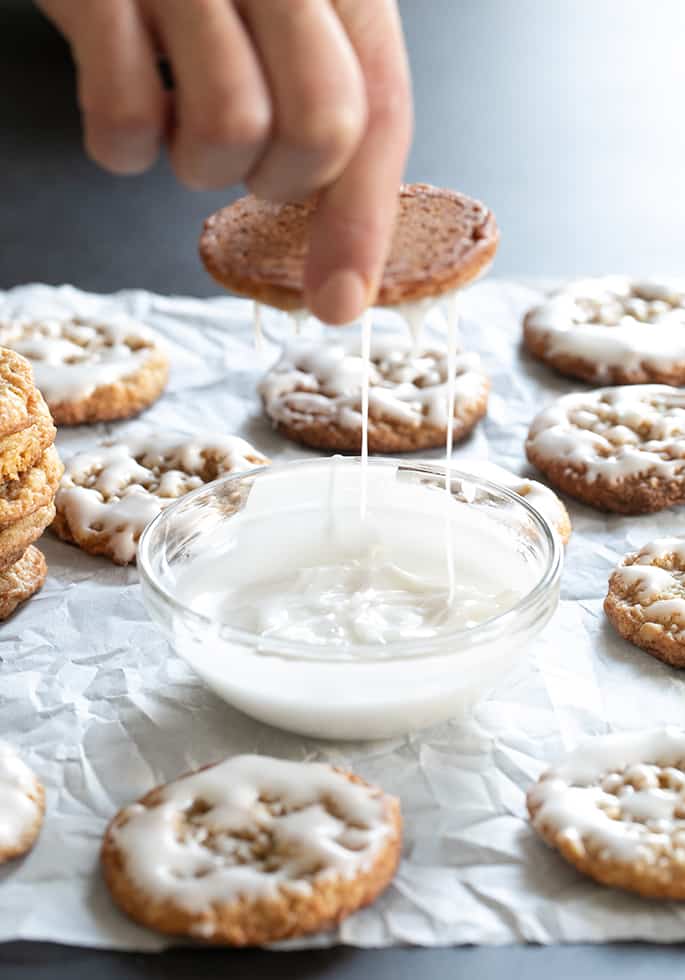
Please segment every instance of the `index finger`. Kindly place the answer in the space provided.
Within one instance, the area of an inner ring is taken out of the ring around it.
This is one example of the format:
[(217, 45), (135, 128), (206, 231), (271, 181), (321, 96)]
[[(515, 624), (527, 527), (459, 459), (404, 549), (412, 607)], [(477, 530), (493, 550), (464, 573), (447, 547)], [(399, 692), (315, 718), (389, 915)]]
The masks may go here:
[(397, 209), (398, 193), (411, 138), (412, 114), (410, 79), (400, 19), (395, 0), (338, 0), (335, 6), (357, 55), (365, 79), (368, 108), (368, 124), (363, 140), (341, 177), (323, 192), (312, 220), (304, 284), (308, 308), (319, 318), (330, 323), (341, 324), (355, 319), (375, 298), (389, 247)]

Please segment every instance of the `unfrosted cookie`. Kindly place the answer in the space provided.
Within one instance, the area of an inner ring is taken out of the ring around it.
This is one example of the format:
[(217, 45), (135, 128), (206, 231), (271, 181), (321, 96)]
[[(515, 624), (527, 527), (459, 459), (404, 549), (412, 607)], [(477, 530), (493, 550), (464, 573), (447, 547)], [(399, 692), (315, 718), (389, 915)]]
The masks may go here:
[(564, 374), (594, 383), (613, 384), (630, 384), (654, 382), (676, 385), (685, 385), (685, 282), (633, 281), (626, 277), (613, 276), (570, 283), (527, 314), (524, 321), (524, 337), (527, 348), (536, 357)]
[(528, 808), (534, 829), (581, 872), (608, 886), (625, 889), (653, 898), (685, 899), (685, 731), (667, 728), (598, 737), (586, 740), (562, 762), (544, 774), (528, 793)]
[(464, 459), (457, 459), (452, 462), (455, 469), (486, 479), (512, 490), (527, 500), (547, 521), (558, 534), (564, 544), (568, 543), (572, 530), (570, 518), (566, 507), (554, 491), (537, 481), (516, 474), (488, 460)]
[[(387, 306), (420, 299), (464, 286), (482, 274), (492, 261), (499, 241), (499, 232), (492, 212), (483, 204), (462, 194), (424, 184), (401, 185), (394, 235), (374, 305)], [(304, 308), (303, 279), (308, 242), (308, 223), (315, 206), (314, 202), (295, 204), (276, 204), (247, 195), (207, 218), (200, 241), (200, 255), (209, 273), (228, 290), (286, 310)]]
[(19, 352), (32, 363), (36, 384), (44, 395), (56, 423), (65, 425), (121, 419), (137, 414), (158, 398), (165, 386), (168, 375), (168, 361), (155, 336), (147, 327), (124, 315), (118, 315), (103, 322), (97, 319), (63, 318), (34, 320), (16, 319), (0, 323), (0, 343)]
[[(47, 575), (47, 566), (44, 556), (37, 548), (30, 546), (18, 561), (0, 573), (0, 621), (7, 619), (21, 603), (25, 601), (38, 591), (44, 583)], [(2, 822), (2, 810), (0, 806), (0, 825)]]
[(35, 512), (50, 503), (54, 497), (64, 469), (57, 451), (52, 445), (43, 454), (34, 466), (18, 475), (15, 479), (0, 482), (0, 530)]
[(531, 426), (526, 444), (528, 459), (545, 474), (555, 487), (598, 509), (627, 514), (654, 512), (685, 501), (685, 392), (667, 386), (653, 385), (637, 385), (603, 389), (563, 396), (537, 416)]
[(28, 399), (29, 420), (25, 427), (0, 438), (0, 481), (15, 479), (20, 474), (34, 466), (49, 446), (54, 442), (56, 430), (48, 408), (39, 391), (35, 388)]
[(19, 757), (14, 749), (6, 743), (0, 741), (0, 863), (21, 856), (32, 847), (39, 833), (44, 816), (45, 802), (43, 787), (33, 773)]
[(52, 522), (55, 516), (55, 502), (52, 501), (31, 514), (4, 528), (0, 529), (0, 571), (3, 571), (18, 561), (30, 545), (40, 538), (44, 531)]
[(621, 636), (672, 666), (685, 667), (685, 540), (677, 538), (662, 538), (647, 544), (638, 552), (627, 556), (611, 575), (608, 594), (604, 604), (606, 614)]
[[(362, 430), (361, 395), (365, 364), (359, 353), (359, 340), (343, 340), (330, 344), (302, 340), (289, 345), (259, 385), (259, 390), (266, 412), (280, 433), (293, 440), (314, 448), (337, 452), (358, 452), (361, 446)], [(369, 451), (375, 453), (395, 453), (444, 446), (447, 428), (447, 353), (440, 346), (426, 347), (415, 353), (406, 337), (383, 337), (372, 339), (369, 373), (369, 410), (368, 439)], [(476, 354), (459, 353), (456, 360), (455, 403), (453, 434), (455, 440), (464, 438), (487, 412), (489, 383)]]
[(53, 528), (58, 535), (93, 555), (104, 555), (119, 565), (135, 561), (138, 541), (145, 527), (165, 506), (190, 491), (225, 474), (267, 464), (268, 460), (245, 440), (234, 436), (206, 434), (199, 438), (150, 432), (143, 435), (132, 436), (121, 442), (106, 442), (75, 456), (67, 463), (56, 499), (57, 514)]
[(30, 403), (34, 387), (33, 379), (29, 363), (14, 351), (0, 347), (0, 438), (10, 435), (25, 428), (29, 424), (31, 416)]
[(398, 801), (355, 776), (323, 764), (291, 762), (245, 754), (190, 774), (154, 790), (116, 815), (105, 835), (102, 851), (103, 873), (115, 901), (133, 920), (165, 933), (197, 937), (212, 942), (239, 946), (261, 944), (330, 928), (352, 912), (373, 901), (392, 879), (401, 855), (401, 821)]

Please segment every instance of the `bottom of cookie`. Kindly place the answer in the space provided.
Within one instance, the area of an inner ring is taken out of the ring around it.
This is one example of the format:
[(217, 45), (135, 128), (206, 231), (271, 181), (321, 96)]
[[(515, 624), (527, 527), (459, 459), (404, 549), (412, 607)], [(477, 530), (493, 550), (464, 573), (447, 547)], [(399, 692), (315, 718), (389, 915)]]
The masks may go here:
[[(423, 425), (416, 427), (393, 424), (380, 420), (369, 421), (368, 450), (370, 454), (387, 455), (408, 453), (445, 447), (447, 431), (443, 426)], [(346, 428), (331, 423), (315, 422), (295, 425), (278, 422), (274, 425), (279, 434), (293, 442), (318, 450), (334, 453), (358, 455), (361, 450), (361, 430)], [(485, 403), (466, 420), (455, 420), (453, 439), (454, 443), (465, 440), (486, 412), (487, 404)]]
[(0, 574), (0, 621), (6, 620), (19, 606), (37, 592), (44, 584), (47, 574), (47, 565), (41, 550), (31, 545), (20, 559)]
[(649, 475), (628, 477), (614, 484), (601, 479), (589, 480), (585, 473), (536, 454), (528, 450), (528, 460), (543, 473), (554, 488), (597, 510), (629, 516), (655, 513), (681, 503), (685, 500), (685, 481), (681, 479), (667, 481)]

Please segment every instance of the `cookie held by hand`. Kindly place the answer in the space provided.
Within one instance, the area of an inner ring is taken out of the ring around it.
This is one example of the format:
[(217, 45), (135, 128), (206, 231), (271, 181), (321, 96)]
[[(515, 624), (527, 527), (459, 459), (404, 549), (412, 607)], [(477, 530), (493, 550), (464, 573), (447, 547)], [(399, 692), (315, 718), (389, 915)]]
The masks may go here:
[[(463, 287), (484, 273), (492, 261), (499, 241), (499, 233), (493, 214), (485, 205), (465, 195), (425, 184), (405, 184), (400, 187), (395, 231), (377, 295), (370, 300), (373, 305), (389, 306), (416, 300)], [(315, 208), (314, 201), (298, 204), (275, 204), (251, 196), (243, 197), (206, 219), (199, 246), (201, 258), (211, 276), (228, 290), (285, 310), (302, 309), (305, 305), (303, 280), (308, 241), (308, 222)]]

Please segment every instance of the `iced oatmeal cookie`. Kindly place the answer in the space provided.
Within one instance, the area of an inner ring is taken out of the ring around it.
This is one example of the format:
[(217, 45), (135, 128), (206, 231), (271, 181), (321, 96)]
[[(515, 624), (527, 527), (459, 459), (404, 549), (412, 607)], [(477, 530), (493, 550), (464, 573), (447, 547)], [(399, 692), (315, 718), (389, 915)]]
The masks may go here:
[(685, 731), (667, 728), (594, 737), (583, 742), (560, 763), (546, 772), (528, 792), (527, 803), (533, 827), (544, 840), (582, 873), (607, 886), (629, 890), (646, 897), (685, 900)]
[(150, 432), (119, 442), (105, 442), (68, 460), (56, 499), (57, 515), (52, 529), (63, 539), (77, 545), (90, 554), (106, 556), (119, 565), (135, 561), (139, 538), (147, 524), (169, 503), (194, 489), (223, 475), (267, 464), (269, 460), (244, 440), (234, 436), (208, 434), (198, 437)]
[(526, 444), (527, 459), (543, 472), (554, 486), (573, 497), (601, 510), (630, 514), (654, 512), (685, 501), (685, 392), (663, 385), (636, 385), (602, 389), (563, 396), (537, 416), (531, 426)]
[(621, 275), (573, 282), (552, 295), (526, 315), (524, 322), (524, 342), (532, 354), (563, 374), (597, 384), (625, 384), (660, 383), (679, 386), (685, 384), (685, 282), (635, 281)]
[(147, 327), (123, 314), (104, 321), (76, 317), (34, 320), (18, 318), (0, 322), (0, 343), (22, 354), (32, 364), (36, 385), (44, 395), (56, 424), (65, 425), (122, 419), (137, 414), (157, 399), (165, 387), (168, 374), (168, 361), (157, 338)]
[(556, 493), (540, 482), (514, 473), (489, 460), (471, 459), (455, 459), (453, 463), (455, 470), (470, 473), (506, 487), (526, 499), (547, 521), (558, 534), (564, 544), (568, 544), (572, 530), (571, 522), (567, 509)]
[(390, 883), (400, 859), (401, 821), (398, 801), (353, 775), (322, 764), (283, 761), (262, 756), (236, 756), (163, 785), (117, 814), (105, 834), (101, 859), (106, 882), (116, 903), (135, 921), (168, 934), (193, 936), (210, 942), (240, 946), (266, 943), (329, 928), (351, 913), (374, 900)]
[[(365, 363), (358, 350), (359, 343), (343, 340), (335, 343), (297, 342), (288, 346), (260, 384), (259, 389), (266, 413), (280, 433), (292, 440), (314, 448), (335, 452), (359, 452), (362, 438), (362, 388)], [(372, 340), (369, 373), (369, 409), (368, 442), (370, 452), (390, 454), (444, 446), (447, 428), (447, 352), (439, 346), (426, 346), (415, 352), (407, 337), (384, 337)], [(481, 367), (478, 355), (461, 352), (456, 359), (454, 418), (452, 424), (454, 441), (465, 438), (487, 411), (489, 382)]]
[(19, 757), (14, 749), (5, 742), (0, 742), (0, 863), (19, 857), (31, 849), (40, 831), (45, 808), (44, 789), (33, 773)]
[(608, 594), (604, 604), (606, 615), (621, 636), (672, 666), (685, 667), (685, 539), (666, 538), (656, 540), (644, 546), (639, 552), (626, 556), (610, 577)]

